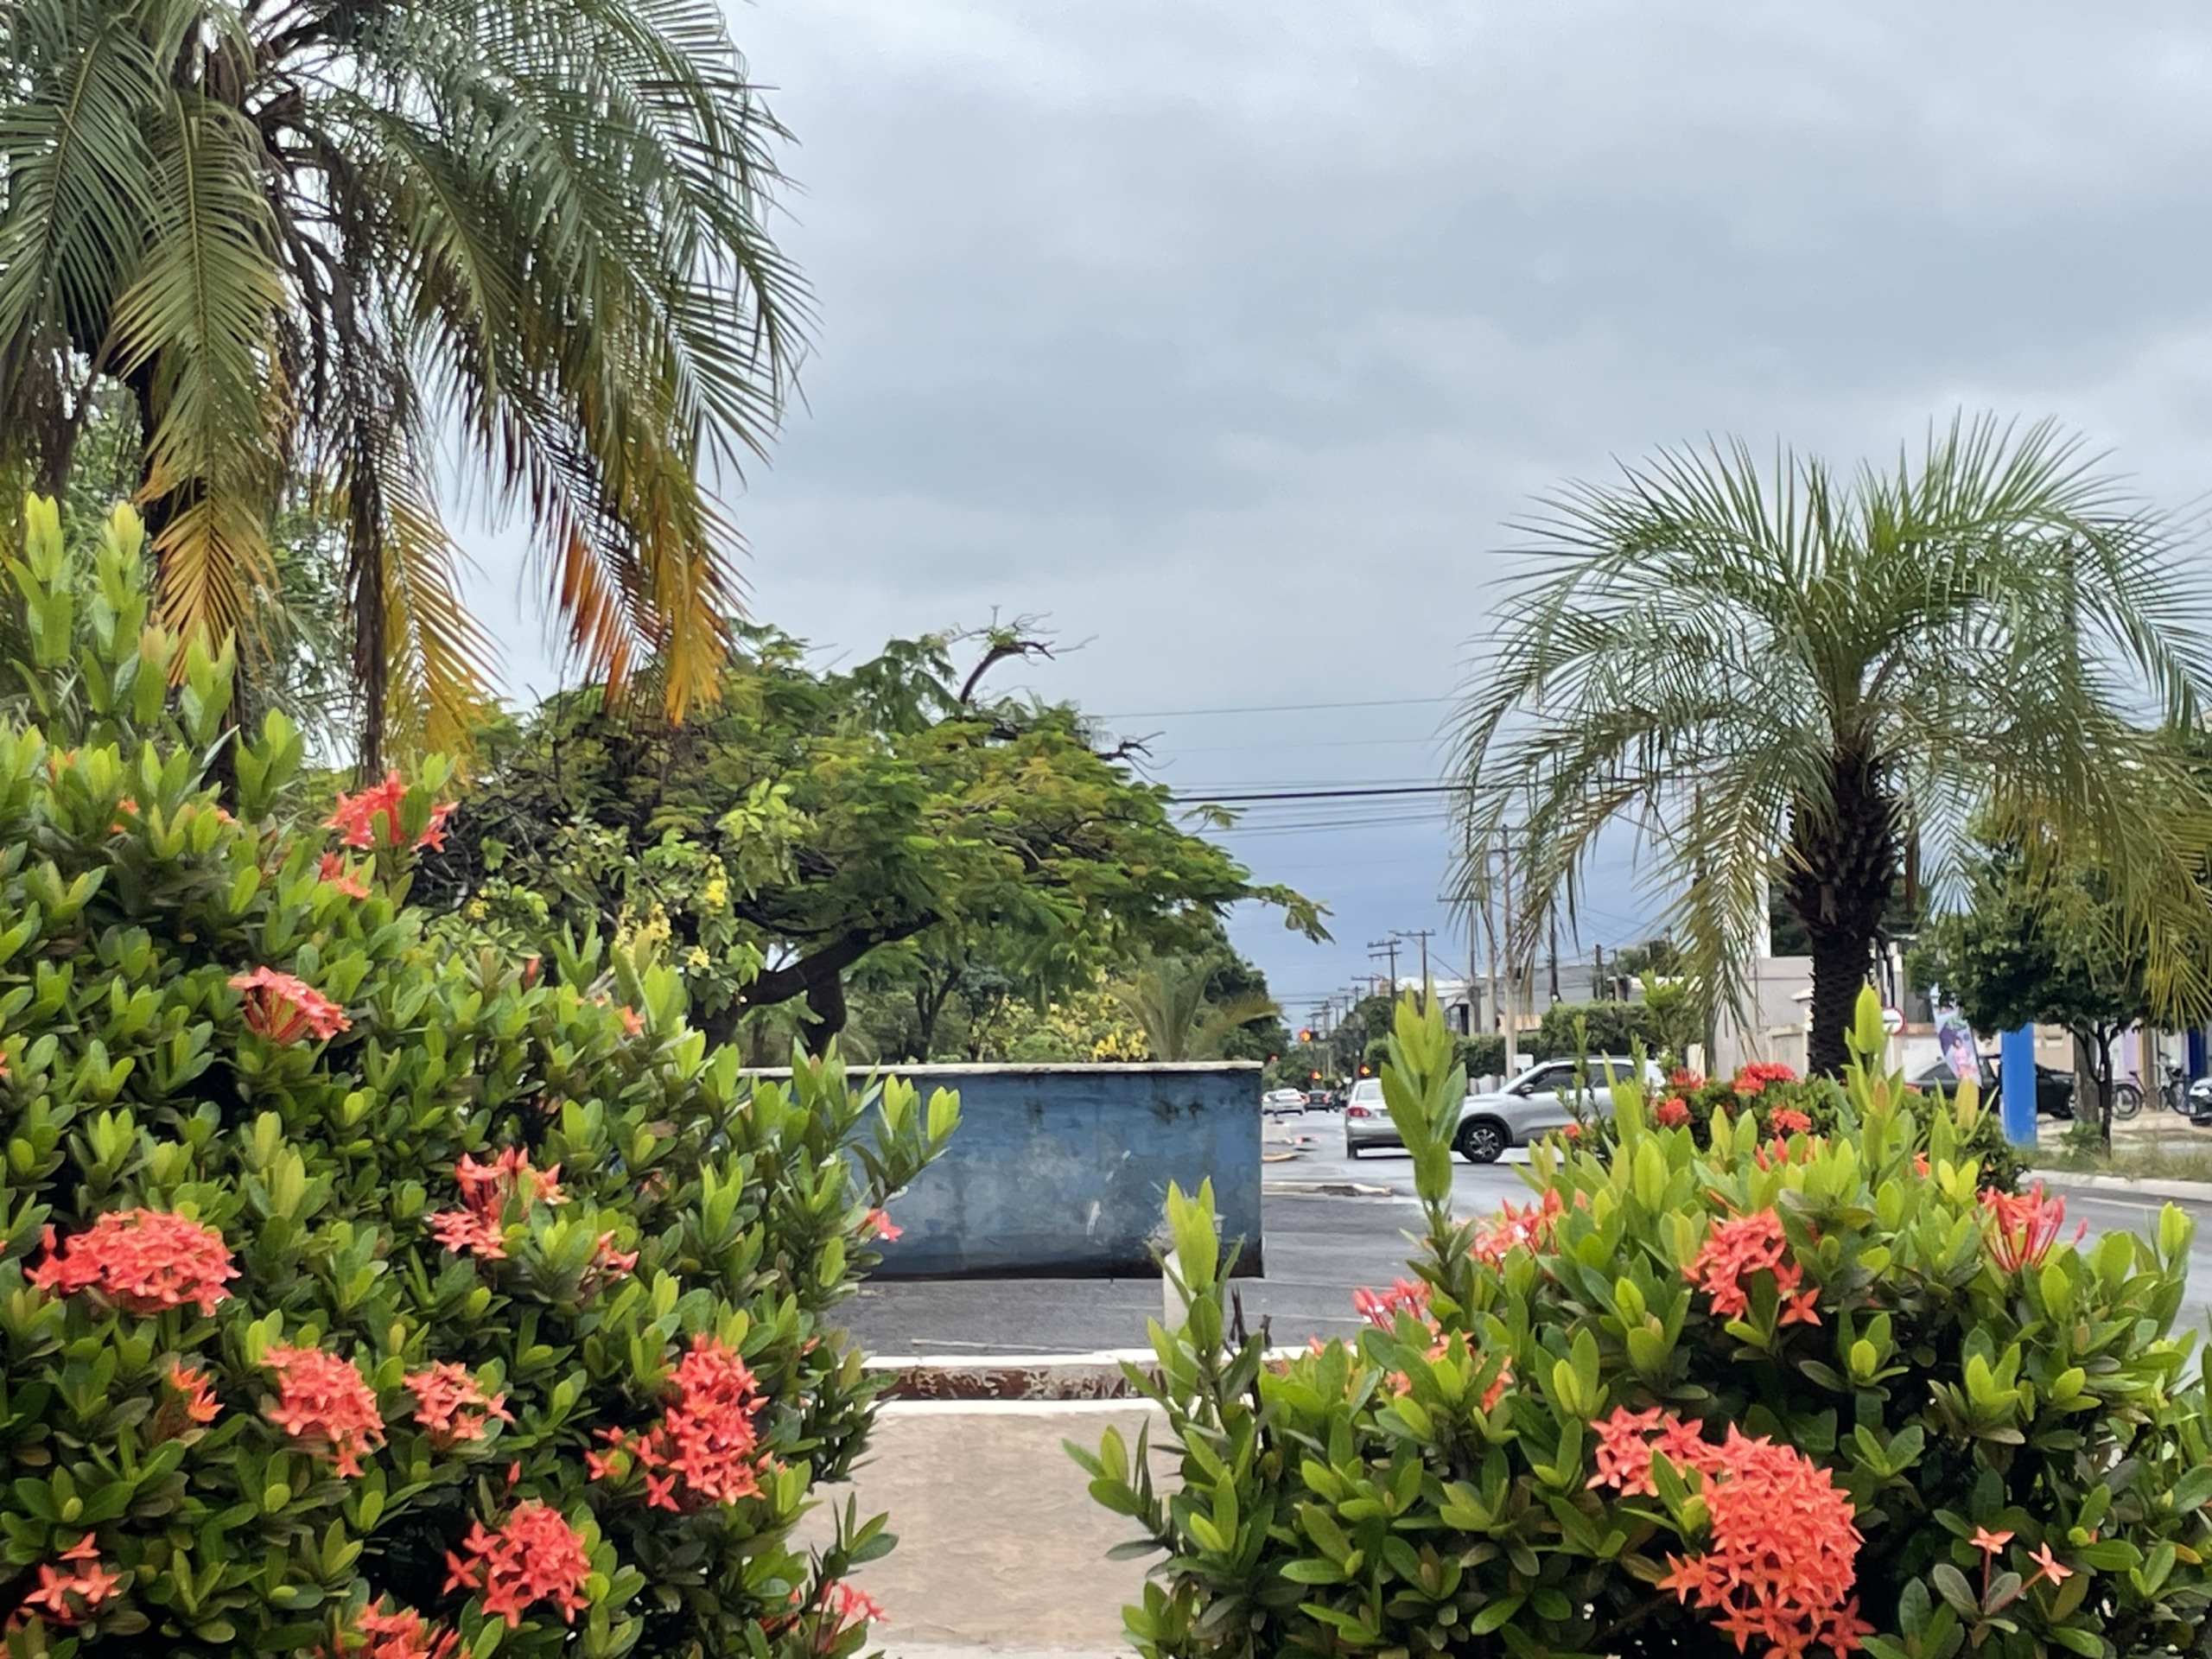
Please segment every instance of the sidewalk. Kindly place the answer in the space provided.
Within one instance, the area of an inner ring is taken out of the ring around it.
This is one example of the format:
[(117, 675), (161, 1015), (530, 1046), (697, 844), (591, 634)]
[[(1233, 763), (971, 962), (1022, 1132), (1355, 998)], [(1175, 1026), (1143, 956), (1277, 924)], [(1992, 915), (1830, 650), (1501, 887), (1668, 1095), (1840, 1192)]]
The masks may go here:
[(1158, 1420), (1147, 1406), (1077, 1401), (891, 1401), (881, 1408), (868, 1459), (849, 1486), (827, 1489), (805, 1531), (810, 1542), (827, 1533), (830, 1505), (855, 1496), (862, 1516), (887, 1510), (899, 1542), (889, 1556), (857, 1570), (854, 1580), (882, 1605), (887, 1618), (870, 1637), (895, 1659), (1125, 1659), (1121, 1607), (1141, 1598), (1147, 1560), (1109, 1560), (1108, 1549), (1135, 1536), (1133, 1524), (1097, 1507), (1088, 1496), (1086, 1476), (1065, 1455), (1063, 1439), (1093, 1446), (1109, 1423), (1134, 1446), (1138, 1429)]

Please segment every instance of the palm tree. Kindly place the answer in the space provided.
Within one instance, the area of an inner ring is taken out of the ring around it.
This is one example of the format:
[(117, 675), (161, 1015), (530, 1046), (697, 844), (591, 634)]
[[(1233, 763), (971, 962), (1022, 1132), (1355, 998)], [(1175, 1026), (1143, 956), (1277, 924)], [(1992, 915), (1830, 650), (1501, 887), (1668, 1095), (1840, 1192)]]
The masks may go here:
[(1257, 992), (1237, 994), (1217, 1003), (1208, 1001), (1206, 989), (1214, 963), (1205, 958), (1149, 958), (1128, 978), (1109, 987), (1143, 1031), (1151, 1058), (1163, 1063), (1219, 1059), (1227, 1039), (1237, 1028), (1281, 1012), (1274, 1000)]
[[(1662, 454), (1610, 487), (1573, 486), (1532, 524), (1542, 564), (1501, 613), (1460, 728), (1469, 848), (1489, 849), (1505, 832), (1521, 914), (1533, 928), (1559, 904), (1572, 907), (1601, 836), (1624, 828), (1646, 875), (1671, 892), (1669, 925), (1707, 996), (1734, 1003), (1774, 887), (1809, 936), (1814, 972), (1810, 1061), (1821, 1071), (1840, 1068), (1843, 1033), (1898, 883), (1955, 891), (1961, 827), (1980, 812), (2042, 845), (2099, 848), (2126, 883), (2123, 909), (2157, 949), (2202, 907), (2202, 814), (2162, 810), (2201, 798), (2172, 746), (2147, 741), (2139, 720), (2194, 722), (2212, 677), (2203, 590), (2168, 531), (2048, 423), (2022, 430), (1985, 418), (1932, 430), (1923, 454), (1840, 478), (1818, 460), (1783, 451), (1765, 470), (1742, 444)], [(2161, 950), (2162, 985), (2171, 999), (2202, 1001), (2206, 965)], [(1462, 893), (1478, 900), (1490, 877), (1484, 860), (1468, 860)]]
[(488, 482), (487, 505), (525, 518), (578, 658), (616, 682), (649, 670), (671, 714), (710, 694), (735, 595), (735, 537), (713, 489), (773, 432), (804, 315), (798, 282), (762, 227), (779, 130), (758, 103), (714, 0), (26, 0), (0, 17), (0, 453), (52, 493), (105, 386), (127, 387), (140, 430), (139, 490), (159, 562), (162, 620), (188, 636), (249, 632), (274, 585), (269, 524), (289, 486), (344, 525), (352, 649), (363, 703), (364, 759), (375, 765), (389, 720), (415, 720), (423, 741), (452, 741), (475, 709), (488, 646), (456, 594), (456, 559), (433, 489), (442, 451)]

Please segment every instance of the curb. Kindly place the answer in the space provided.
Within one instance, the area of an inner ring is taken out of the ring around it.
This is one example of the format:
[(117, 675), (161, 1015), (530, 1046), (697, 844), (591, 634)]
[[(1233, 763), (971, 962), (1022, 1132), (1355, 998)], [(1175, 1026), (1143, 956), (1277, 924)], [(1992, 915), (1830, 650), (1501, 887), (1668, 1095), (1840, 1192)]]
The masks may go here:
[(1262, 1193), (1283, 1196), (1327, 1196), (1348, 1198), (1396, 1198), (1407, 1196), (1395, 1187), (1345, 1180), (1323, 1180), (1304, 1181), (1262, 1181)]
[[(1046, 1408), (1122, 1403), (1141, 1406), (1149, 1403), (1131, 1384), (1123, 1367), (1130, 1364), (1149, 1377), (1157, 1375), (1157, 1356), (1148, 1348), (1059, 1354), (868, 1356), (862, 1360), (864, 1371), (889, 1374), (891, 1381), (881, 1396), (887, 1406), (920, 1411), (932, 1406), (970, 1409), (990, 1405)], [(1280, 1348), (1268, 1351), (1271, 1360), (1302, 1352), (1304, 1349)]]
[(1157, 1359), (1149, 1348), (1056, 1354), (869, 1356), (862, 1361), (865, 1371), (890, 1374), (892, 1380), (883, 1396), (887, 1401), (1112, 1401), (1135, 1397), (1122, 1366), (1125, 1362), (1151, 1370)]
[(2028, 1181), (2038, 1181), (2047, 1187), (2087, 1192), (2131, 1195), (2142, 1198), (2212, 1203), (2212, 1181), (2122, 1177), (2077, 1172), (2032, 1169), (2025, 1172)]

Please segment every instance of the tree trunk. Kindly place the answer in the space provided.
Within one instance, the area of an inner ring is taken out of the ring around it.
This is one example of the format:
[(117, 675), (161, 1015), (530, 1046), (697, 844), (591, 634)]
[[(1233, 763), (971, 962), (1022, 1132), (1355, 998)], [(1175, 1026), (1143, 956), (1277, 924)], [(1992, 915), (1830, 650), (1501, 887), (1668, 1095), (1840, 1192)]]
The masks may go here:
[(1867, 981), (1874, 944), (1895, 877), (1899, 851), (1897, 810), (1876, 768), (1863, 755), (1842, 751), (1832, 758), (1829, 800), (1798, 803), (1792, 808), (1784, 899), (1809, 936), (1813, 966), (1813, 993), (1807, 1071), (1813, 1074), (1838, 1075), (1848, 1055), (1845, 1039), (1859, 991)]

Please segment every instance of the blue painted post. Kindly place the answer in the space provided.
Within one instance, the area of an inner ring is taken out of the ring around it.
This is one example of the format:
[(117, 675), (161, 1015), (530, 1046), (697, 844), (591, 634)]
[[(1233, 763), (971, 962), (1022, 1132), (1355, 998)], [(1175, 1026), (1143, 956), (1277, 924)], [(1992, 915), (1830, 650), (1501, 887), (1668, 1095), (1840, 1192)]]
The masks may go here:
[(2002, 1123), (2008, 1140), (2017, 1145), (2032, 1144), (2037, 1139), (2034, 1038), (2031, 1026), (2004, 1033), (1999, 1039), (1999, 1056)]

